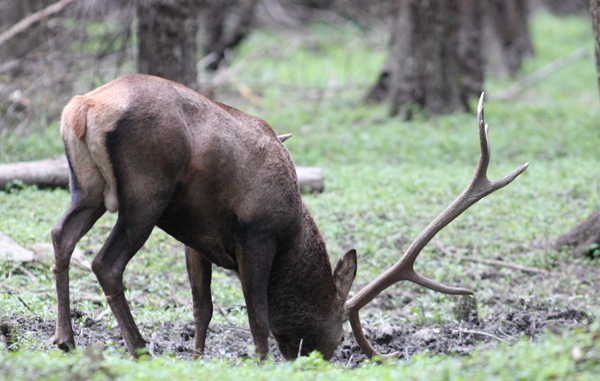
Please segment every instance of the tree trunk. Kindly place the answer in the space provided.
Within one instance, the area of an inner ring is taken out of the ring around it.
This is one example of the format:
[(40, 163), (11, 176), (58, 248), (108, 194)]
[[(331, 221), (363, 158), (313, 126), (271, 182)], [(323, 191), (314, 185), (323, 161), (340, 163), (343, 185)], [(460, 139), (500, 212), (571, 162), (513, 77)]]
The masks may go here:
[(533, 47), (528, 26), (529, 12), (529, 5), (527, 0), (493, 0), (483, 2), (484, 28), (484, 53), (486, 64), (486, 72), (496, 76), (509, 75), (514, 76), (520, 68), (525, 57), (533, 55)]
[(590, 12), (592, 20), (593, 26), (594, 39), (595, 49), (595, 57), (597, 72), (598, 83), (600, 88), (600, 0), (590, 0)]
[(558, 249), (565, 246), (572, 246), (576, 255), (585, 255), (593, 249), (593, 244), (600, 244), (600, 209), (579, 225), (574, 228), (570, 231), (558, 237), (554, 245)]
[(384, 67), (376, 84), (367, 95), (367, 100), (383, 101), (390, 100), (393, 114), (401, 113), (405, 118), (410, 119), (415, 106), (426, 110), (433, 114), (441, 114), (468, 110), (468, 98), (480, 95), (483, 76), (481, 62), (481, 22), (477, 15), (481, 13), (480, 2), (472, 0), (455, 1), (451, 0), (402, 0), (397, 2), (393, 10), (394, 16), (388, 61)]
[(481, 15), (483, 11), (482, 1), (478, 0), (462, 0), (459, 2), (460, 12), (460, 19), (459, 42), (458, 49), (459, 59), (461, 100), (466, 106), (471, 98), (479, 98), (483, 89), (484, 71), (484, 62), (482, 46), (483, 37), (482, 33), (483, 21)]
[(196, 42), (197, 22), (196, 18), (198, 11), (200, 0), (139, 0), (137, 9), (138, 21), (138, 69), (140, 73), (155, 75), (177, 82), (197, 90), (197, 81), (196, 58), (197, 46)]
[[(589, 253), (594, 250), (592, 244), (600, 244), (600, 209), (594, 213), (586, 220), (576, 227), (567, 233), (558, 237), (554, 244), (556, 249), (566, 246), (573, 246), (576, 254), (580, 255)], [(597, 73), (599, 88), (600, 90), (600, 0), (590, 0), (590, 13), (592, 17), (595, 46), (595, 52)]]
[(542, 4), (550, 10), (553, 14), (560, 15), (582, 14), (588, 10), (590, 0), (543, 0)]
[[(259, 0), (212, 0), (207, 2), (202, 14), (204, 26), (202, 31), (205, 35), (205, 41), (203, 49), (205, 55), (212, 55), (211, 59), (206, 67), (211, 70), (216, 70), (219, 66), (226, 56), (226, 52), (236, 46), (250, 34), (251, 29), (254, 16), (254, 10)], [(232, 24), (230, 28), (226, 28), (226, 24)], [(227, 20), (231, 18), (234, 20)]]

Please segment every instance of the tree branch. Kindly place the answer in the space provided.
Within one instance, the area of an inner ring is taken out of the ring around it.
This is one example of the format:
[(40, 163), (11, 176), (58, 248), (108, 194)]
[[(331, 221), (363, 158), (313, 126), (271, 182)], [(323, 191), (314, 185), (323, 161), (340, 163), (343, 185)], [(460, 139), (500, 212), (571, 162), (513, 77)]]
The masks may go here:
[(590, 57), (588, 53), (585, 49), (579, 49), (565, 56), (559, 58), (549, 63), (540, 69), (529, 75), (522, 78), (506, 90), (491, 96), (490, 98), (495, 101), (507, 101), (515, 98), (527, 88), (539, 82), (559, 70), (582, 59)]
[(461, 261), (469, 261), (489, 265), (500, 267), (504, 267), (522, 271), (524, 272), (548, 275), (549, 271), (543, 269), (532, 267), (525, 266), (509, 262), (504, 261), (462, 256), (451, 252), (443, 246), (438, 242), (434, 242), (439, 249), (445, 254)]
[(57, 13), (61, 11), (74, 0), (61, 0), (49, 6), (26, 17), (1, 34), (0, 35), (0, 46), (18, 34), (25, 31), (27, 29), (32, 25), (42, 19), (42, 18), (50, 16)]

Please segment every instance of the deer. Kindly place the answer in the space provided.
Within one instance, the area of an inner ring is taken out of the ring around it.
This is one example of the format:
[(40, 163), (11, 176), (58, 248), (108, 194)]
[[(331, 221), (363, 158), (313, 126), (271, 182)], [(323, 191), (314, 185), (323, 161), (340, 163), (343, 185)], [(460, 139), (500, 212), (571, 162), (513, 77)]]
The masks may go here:
[(369, 358), (379, 355), (365, 337), (359, 319), (359, 311), (385, 289), (403, 279), (445, 294), (472, 295), (472, 290), (444, 285), (414, 272), (413, 265), (422, 248), (443, 228), (477, 201), (510, 183), (527, 168), (528, 162), (498, 181), (490, 182), (486, 175), (490, 157), (488, 128), (483, 116), (483, 93), (479, 101), (478, 114), (481, 153), (473, 179), (462, 194), (417, 237), (398, 262), (349, 299), (349, 293), (357, 272), (357, 254), (354, 249), (347, 251), (332, 269), (324, 240), (300, 193), (293, 160), (283, 142), (289, 135), (278, 136), (265, 121), (211, 100), (180, 84), (158, 77), (129, 73), (86, 94), (73, 97), (62, 112), (60, 129), (69, 163), (71, 200), (68, 209), (51, 231), (55, 255), (54, 273), (57, 293), (57, 316), (54, 343), (65, 352), (74, 349), (75, 343), (70, 315), (69, 262), (76, 244), (105, 212), (119, 213), (114, 227), (92, 262), (92, 267), (131, 354), (135, 359), (145, 352), (145, 342), (136, 325), (124, 293), (123, 274), (127, 264), (143, 245), (155, 226), (184, 244), (186, 267), (191, 288), (195, 331), (193, 349), (194, 357), (204, 356), (208, 325), (212, 318), (211, 273), (213, 265), (234, 271), (239, 276), (256, 353), (261, 360), (267, 357), (269, 333), (273, 336), (284, 359), (291, 360), (318, 350), (327, 361), (344, 338), (343, 324), (349, 320), (358, 345)]

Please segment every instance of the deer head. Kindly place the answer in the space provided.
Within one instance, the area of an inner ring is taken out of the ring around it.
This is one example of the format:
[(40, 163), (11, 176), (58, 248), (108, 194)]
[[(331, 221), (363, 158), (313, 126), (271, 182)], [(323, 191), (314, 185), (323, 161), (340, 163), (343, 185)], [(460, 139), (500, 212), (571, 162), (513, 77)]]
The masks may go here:
[(185, 87), (160, 78), (142, 75), (127, 75), (82, 96), (75, 96), (62, 112), (61, 129), (70, 168), (71, 205), (52, 230), (58, 309), (55, 343), (65, 351), (75, 346), (69, 307), (69, 261), (75, 245), (107, 210), (119, 213), (116, 226), (91, 264), (132, 355), (136, 356), (145, 343), (137, 328), (124, 295), (122, 278), (125, 267), (157, 226), (184, 244), (187, 269), (192, 292), (196, 333), (194, 347), (195, 355), (203, 355), (208, 326), (213, 312), (210, 288), (212, 264), (233, 270), (239, 274), (257, 354), (263, 359), (268, 352), (268, 336), (271, 331), (284, 357), (291, 359), (318, 349), (328, 360), (343, 338), (343, 322), (349, 319), (359, 344), (369, 357), (375, 353), (364, 337), (358, 318), (359, 310), (387, 287), (401, 280), (408, 280), (443, 293), (470, 294), (469, 290), (444, 286), (415, 273), (413, 265), (420, 251), (438, 231), (479, 199), (509, 183), (527, 167), (523, 165), (501, 181), (490, 183), (485, 175), (489, 159), (489, 148), (481, 103), (478, 109), (482, 152), (475, 176), (465, 192), (418, 237), (399, 262), (349, 300), (348, 295), (356, 273), (356, 251), (348, 251), (332, 271), (323, 239), (300, 195), (294, 165), (282, 142), (287, 136), (278, 137), (264, 121), (224, 105), (213, 102)]

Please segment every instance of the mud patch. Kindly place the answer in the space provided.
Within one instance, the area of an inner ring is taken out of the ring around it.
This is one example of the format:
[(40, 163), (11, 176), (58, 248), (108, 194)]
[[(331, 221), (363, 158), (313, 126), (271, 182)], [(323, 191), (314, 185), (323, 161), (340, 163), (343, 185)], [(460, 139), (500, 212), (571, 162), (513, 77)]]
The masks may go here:
[[(524, 336), (534, 341), (547, 330), (556, 332), (591, 323), (593, 318), (585, 312), (572, 309), (554, 310), (541, 306), (529, 306), (517, 311), (496, 314), (481, 322), (474, 313), (468, 321), (459, 323), (449, 323), (441, 325), (387, 324), (376, 326), (364, 325), (365, 334), (376, 350), (384, 354), (396, 352), (401, 360), (409, 360), (415, 355), (426, 351), (431, 354), (467, 355), (472, 353), (476, 347), (482, 345), (490, 349), (500, 342), (514, 343)], [(182, 359), (191, 358), (191, 351), (195, 332), (192, 321), (180, 323), (172, 322), (139, 325), (140, 330), (147, 342), (148, 351), (152, 355), (170, 354)], [(249, 329), (215, 324), (211, 324), (207, 340), (206, 358), (229, 358), (234, 360), (254, 356), (252, 337)], [(101, 343), (105, 349), (109, 346), (115, 346), (124, 351), (125, 344), (118, 327), (112, 328), (87, 316), (78, 309), (74, 309), (72, 313), (76, 343), (80, 347), (86, 347), (93, 343)], [(33, 336), (41, 336), (48, 345), (47, 349), (53, 348), (52, 341), (55, 325), (54, 321), (44, 320), (34, 317), (19, 317), (12, 319), (5, 319), (5, 324), (10, 324), (17, 340)], [(336, 351), (331, 361), (348, 367), (358, 367), (366, 358), (354, 340), (352, 333), (348, 331), (344, 341)], [(270, 338), (270, 349), (275, 363), (284, 361), (277, 348), (274, 340)]]
[[(466, 322), (458, 323), (450, 323), (439, 326), (422, 326), (409, 324), (399, 325), (383, 324), (377, 327), (365, 327), (365, 334), (375, 349), (383, 354), (396, 352), (400, 359), (407, 361), (415, 355), (426, 351), (431, 354), (470, 355), (475, 348), (482, 345), (491, 349), (500, 342), (515, 343), (522, 337), (526, 337), (531, 340), (535, 340), (548, 330), (558, 332), (579, 325), (590, 324), (593, 318), (584, 312), (572, 309), (559, 310), (559, 311), (538, 307), (494, 315), (485, 321), (481, 321), (475, 317)], [(345, 339), (336, 352), (332, 361), (355, 367), (359, 366), (366, 358), (352, 337)]]

